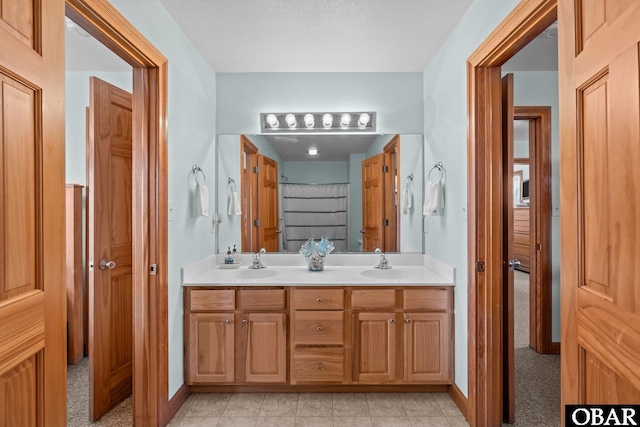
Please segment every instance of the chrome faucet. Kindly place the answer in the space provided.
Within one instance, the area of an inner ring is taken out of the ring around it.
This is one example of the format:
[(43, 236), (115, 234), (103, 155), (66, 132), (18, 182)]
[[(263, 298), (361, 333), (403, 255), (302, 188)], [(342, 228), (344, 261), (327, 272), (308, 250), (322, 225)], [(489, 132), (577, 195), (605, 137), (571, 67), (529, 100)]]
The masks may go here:
[(389, 269), (393, 268), (389, 265), (385, 255), (381, 250), (380, 248), (376, 248), (374, 252), (375, 253), (380, 255), (380, 259), (378, 263), (378, 264), (373, 267), (375, 269)]
[(252, 264), (249, 268), (250, 269), (263, 269), (268, 267), (262, 263), (260, 257), (261, 254), (265, 254), (266, 250), (262, 247), (255, 255), (254, 253)]

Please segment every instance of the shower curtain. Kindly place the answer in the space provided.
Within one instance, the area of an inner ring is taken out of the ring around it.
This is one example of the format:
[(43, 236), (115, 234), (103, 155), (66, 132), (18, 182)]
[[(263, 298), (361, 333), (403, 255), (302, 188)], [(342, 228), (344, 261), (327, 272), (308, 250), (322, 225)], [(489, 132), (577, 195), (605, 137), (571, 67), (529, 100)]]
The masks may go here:
[(305, 241), (311, 238), (319, 240), (323, 235), (333, 242), (335, 247), (334, 251), (343, 252), (349, 248), (348, 235), (348, 202), (349, 184), (292, 184), (284, 183), (279, 185), (282, 199), (282, 250), (289, 252), (297, 252)]

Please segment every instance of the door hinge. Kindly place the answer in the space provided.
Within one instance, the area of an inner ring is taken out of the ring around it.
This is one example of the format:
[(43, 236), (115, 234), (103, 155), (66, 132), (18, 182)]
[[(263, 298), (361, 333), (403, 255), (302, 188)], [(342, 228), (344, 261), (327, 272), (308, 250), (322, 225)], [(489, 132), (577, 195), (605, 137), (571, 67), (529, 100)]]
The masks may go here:
[(389, 220), (387, 219), (383, 219), (382, 222), (382, 226), (385, 227), (389, 225)]
[(253, 171), (255, 173), (260, 173), (260, 167), (258, 166), (254, 166)]
[(254, 220), (254, 226), (259, 227), (260, 227), (260, 220)]
[(152, 275), (156, 275), (157, 273), (157, 264), (150, 264), (150, 269), (149, 274)]
[(389, 171), (389, 167), (387, 165), (383, 165), (382, 167), (382, 171), (383, 173), (387, 173)]
[(485, 270), (485, 263), (481, 261), (477, 261), (476, 264), (476, 271), (479, 272), (484, 272)]
[(89, 263), (89, 272), (93, 272), (94, 270), (94, 264), (93, 260), (90, 260)]
[(537, 250), (540, 251), (542, 250), (542, 246), (541, 244), (537, 244), (536, 247)]

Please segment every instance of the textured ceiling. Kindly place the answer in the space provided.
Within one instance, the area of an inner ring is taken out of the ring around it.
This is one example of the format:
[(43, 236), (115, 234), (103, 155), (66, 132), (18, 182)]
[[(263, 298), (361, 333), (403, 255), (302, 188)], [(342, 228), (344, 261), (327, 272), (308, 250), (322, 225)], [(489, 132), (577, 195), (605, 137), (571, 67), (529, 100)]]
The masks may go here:
[(216, 72), (422, 72), (464, 14), (473, 0), (319, 0), (313, 1), (269, 0), (160, 0), (171, 15)]
[(93, 37), (68, 18), (65, 18), (66, 29), (65, 34), (65, 71), (131, 71), (132, 67)]

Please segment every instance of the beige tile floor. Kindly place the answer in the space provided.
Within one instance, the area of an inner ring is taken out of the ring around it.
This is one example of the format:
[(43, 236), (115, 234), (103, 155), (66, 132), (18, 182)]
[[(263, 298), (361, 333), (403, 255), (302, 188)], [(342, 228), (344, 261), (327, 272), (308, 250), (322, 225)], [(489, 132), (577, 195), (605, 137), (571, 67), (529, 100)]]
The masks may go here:
[(210, 427), (332, 427), (434, 427), (469, 426), (457, 407), (448, 394), (444, 393), (251, 393), (204, 393), (191, 395), (170, 423), (171, 427), (203, 426)]

